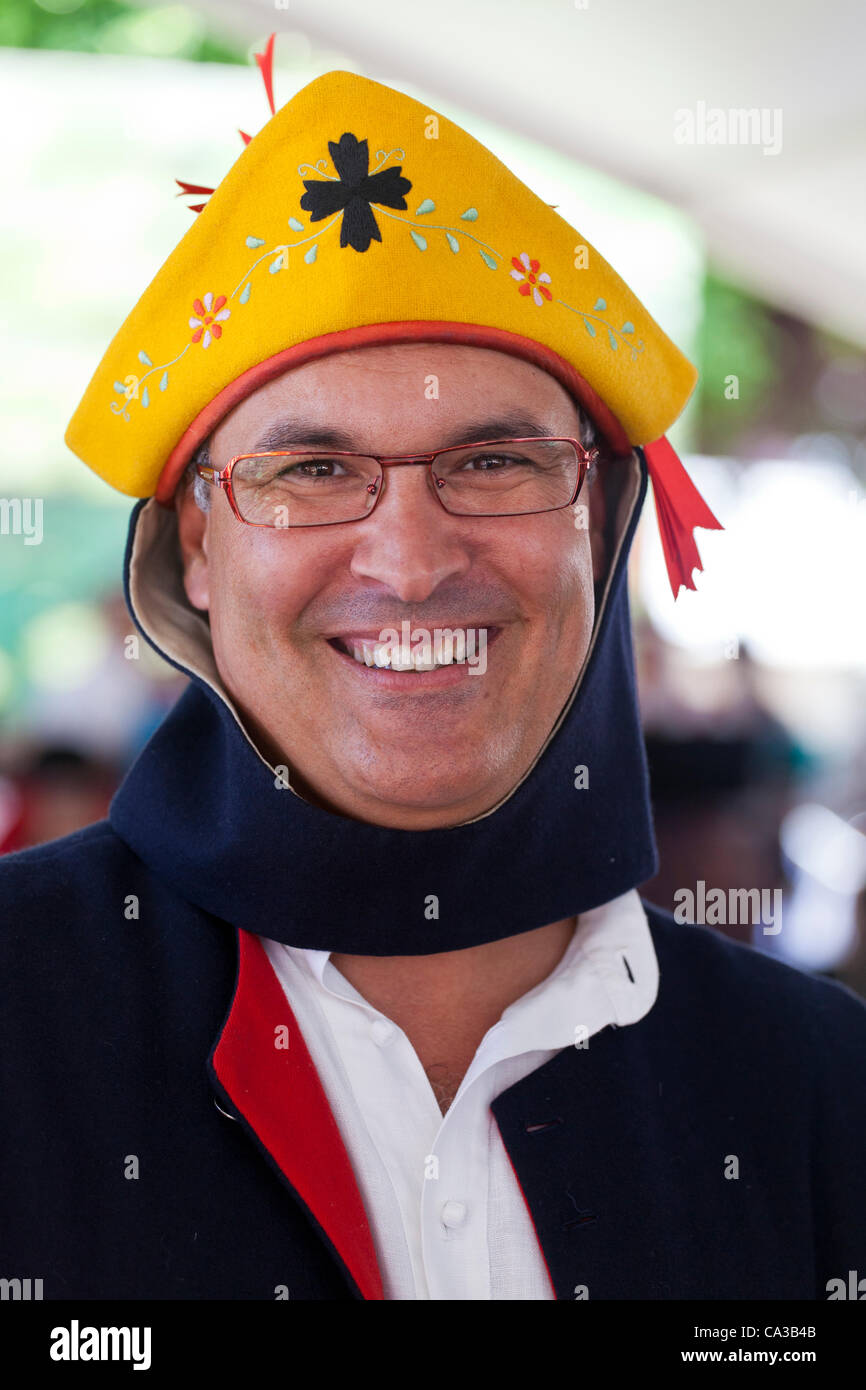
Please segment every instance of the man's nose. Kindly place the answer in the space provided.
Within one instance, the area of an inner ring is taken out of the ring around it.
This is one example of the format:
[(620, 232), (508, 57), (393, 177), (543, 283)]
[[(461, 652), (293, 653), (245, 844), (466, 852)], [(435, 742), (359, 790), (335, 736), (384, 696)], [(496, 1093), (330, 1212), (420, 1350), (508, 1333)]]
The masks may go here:
[(418, 603), (429, 597), (443, 581), (467, 573), (472, 563), (468, 542), (467, 520), (450, 516), (432, 493), (428, 465), (384, 465), (383, 491), (372, 514), (355, 525), (357, 539), (350, 568), (354, 576), (376, 580), (388, 586), (402, 601)]

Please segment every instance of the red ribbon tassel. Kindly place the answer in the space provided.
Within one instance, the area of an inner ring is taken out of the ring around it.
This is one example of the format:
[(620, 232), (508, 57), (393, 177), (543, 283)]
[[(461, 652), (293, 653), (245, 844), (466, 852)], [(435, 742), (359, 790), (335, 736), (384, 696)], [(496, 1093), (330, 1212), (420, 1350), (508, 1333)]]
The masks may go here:
[(692, 577), (693, 569), (704, 570), (692, 531), (697, 527), (708, 529), (724, 529), (704, 501), (666, 437), (662, 437), (643, 447), (654, 492), (659, 530), (671, 588), (676, 600), (681, 585), (693, 590), (697, 589)]
[[(179, 184), (183, 194), (200, 194), (198, 193), (210, 194), (214, 192), (213, 188), (207, 186), (199, 185), (175, 179), (175, 182)], [(180, 194), (175, 196), (182, 196)]]
[(262, 75), (269, 104), (272, 115), (276, 113), (273, 95), (273, 81), (272, 74), (273, 52), (275, 33), (269, 37), (264, 54), (254, 55)]
[[(175, 179), (175, 182), (180, 185), (181, 192), (175, 196), (204, 193), (209, 195), (214, 192), (214, 189), (209, 187), (190, 183)], [(188, 205), (190, 211), (198, 213), (205, 207), (206, 203), (204, 202), (194, 205)]]

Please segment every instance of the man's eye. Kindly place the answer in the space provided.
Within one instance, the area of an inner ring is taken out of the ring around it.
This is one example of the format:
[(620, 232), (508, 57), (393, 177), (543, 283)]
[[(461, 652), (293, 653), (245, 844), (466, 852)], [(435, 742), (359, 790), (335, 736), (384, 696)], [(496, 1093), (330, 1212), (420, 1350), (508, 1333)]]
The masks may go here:
[(334, 459), (318, 459), (303, 460), (287, 466), (280, 470), (278, 477), (310, 479), (335, 477), (346, 471), (342, 463)]
[(478, 471), (492, 471), (514, 465), (526, 465), (530, 463), (528, 459), (518, 456), (499, 454), (476, 455), (464, 463), (463, 468)]

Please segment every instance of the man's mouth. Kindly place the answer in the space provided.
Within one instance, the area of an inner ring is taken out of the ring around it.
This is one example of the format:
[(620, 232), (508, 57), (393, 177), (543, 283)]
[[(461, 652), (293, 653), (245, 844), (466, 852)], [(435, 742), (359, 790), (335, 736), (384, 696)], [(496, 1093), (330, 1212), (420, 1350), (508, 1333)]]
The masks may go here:
[(502, 629), (492, 626), (483, 627), (446, 629), (452, 637), (413, 644), (395, 643), (350, 633), (326, 639), (333, 648), (363, 667), (406, 673), (424, 673), (454, 666), (477, 665), (481, 649), (480, 633), (484, 634), (483, 641), (486, 649)]

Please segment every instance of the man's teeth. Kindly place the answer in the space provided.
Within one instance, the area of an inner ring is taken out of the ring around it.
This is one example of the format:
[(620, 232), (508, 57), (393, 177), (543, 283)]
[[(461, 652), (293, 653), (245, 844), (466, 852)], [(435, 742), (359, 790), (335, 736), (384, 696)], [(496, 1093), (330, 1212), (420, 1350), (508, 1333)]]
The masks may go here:
[(439, 667), (454, 664), (458, 659), (455, 651), (446, 657), (444, 653), (442, 660), (424, 661), (421, 653), (407, 652), (408, 662), (402, 660), (403, 652), (396, 656), (388, 643), (371, 646), (353, 644), (352, 653), (356, 661), (367, 666), (398, 671), (411, 671), (422, 672), (431, 671)]

